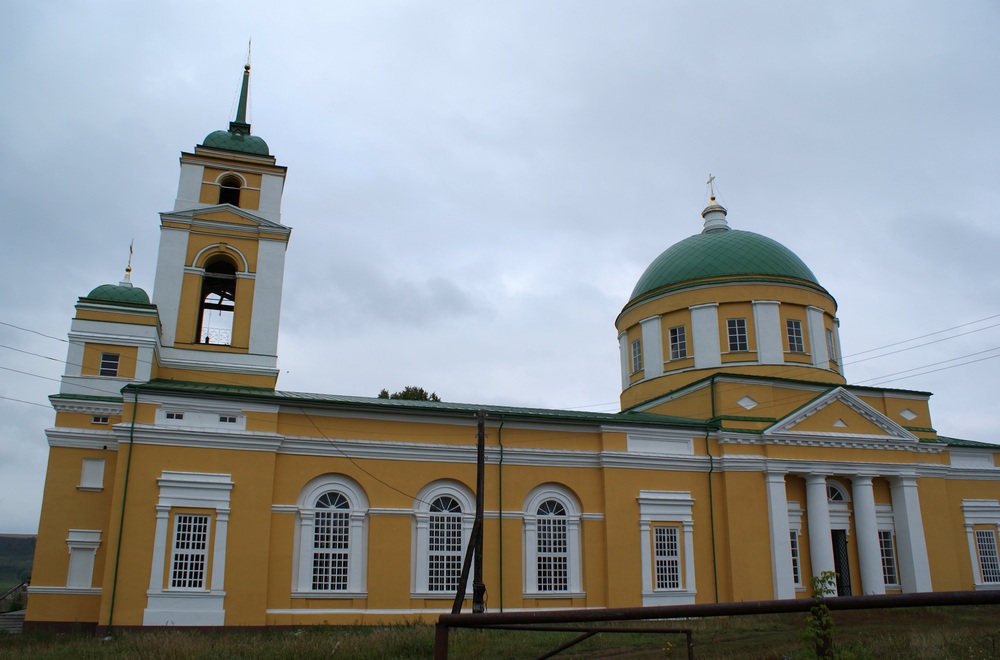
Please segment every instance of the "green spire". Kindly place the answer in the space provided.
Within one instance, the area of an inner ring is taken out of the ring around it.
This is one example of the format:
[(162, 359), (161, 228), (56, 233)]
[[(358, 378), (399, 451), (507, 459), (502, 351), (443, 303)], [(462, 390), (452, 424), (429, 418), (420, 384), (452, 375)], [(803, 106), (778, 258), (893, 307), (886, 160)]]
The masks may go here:
[(249, 135), (250, 133), (250, 125), (246, 121), (246, 114), (248, 95), (250, 68), (250, 64), (245, 64), (242, 85), (235, 121), (230, 122), (230, 132)]

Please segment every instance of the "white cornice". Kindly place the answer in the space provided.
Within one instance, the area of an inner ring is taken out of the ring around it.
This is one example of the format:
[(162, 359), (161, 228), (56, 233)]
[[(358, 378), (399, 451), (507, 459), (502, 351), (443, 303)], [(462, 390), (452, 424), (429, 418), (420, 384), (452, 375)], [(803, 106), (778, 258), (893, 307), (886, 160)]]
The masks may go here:
[(113, 428), (108, 430), (99, 430), (63, 427), (57, 427), (44, 430), (50, 447), (57, 447), (81, 449), (109, 450), (117, 451), (118, 443)]
[(281, 436), (273, 434), (256, 432), (207, 432), (203, 430), (184, 428), (169, 428), (144, 424), (135, 424), (134, 433), (127, 422), (114, 427), (115, 434), (121, 443), (128, 444), (131, 438), (134, 444), (145, 445), (177, 446), (182, 447), (275, 452), (281, 444), (282, 440)]
[(123, 405), (121, 401), (98, 401), (69, 398), (63, 398), (59, 395), (50, 396), (50, 401), (56, 412), (75, 413), (112, 416), (121, 414), (123, 410)]
[[(840, 443), (875, 443), (880, 440), (887, 447), (895, 443), (902, 443), (906, 445), (919, 445), (919, 440), (915, 435), (870, 406), (843, 387), (837, 387), (807, 404), (763, 431), (763, 437), (768, 440), (772, 439), (794, 441), (811, 440), (824, 446), (835, 446)], [(790, 430), (795, 426), (835, 402), (839, 402), (885, 432), (885, 435), (839, 433)]]

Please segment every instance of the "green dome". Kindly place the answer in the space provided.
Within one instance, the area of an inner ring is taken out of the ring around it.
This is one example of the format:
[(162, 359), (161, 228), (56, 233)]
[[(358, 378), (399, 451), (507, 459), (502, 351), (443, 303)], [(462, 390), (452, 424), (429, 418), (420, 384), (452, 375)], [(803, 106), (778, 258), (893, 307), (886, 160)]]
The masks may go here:
[(812, 272), (799, 257), (778, 242), (756, 233), (727, 229), (714, 229), (684, 239), (669, 248), (654, 260), (639, 279), (631, 295), (630, 301), (663, 288), (683, 288), (684, 283), (713, 278), (763, 276), (770, 278), (800, 280), (818, 289), (823, 290)]
[(268, 145), (262, 138), (238, 131), (217, 130), (211, 133), (204, 139), (203, 146), (218, 149), (260, 155), (269, 155)]
[(132, 304), (150, 305), (150, 300), (148, 294), (142, 289), (137, 287), (108, 284), (104, 284), (93, 289), (85, 298), (110, 302)]

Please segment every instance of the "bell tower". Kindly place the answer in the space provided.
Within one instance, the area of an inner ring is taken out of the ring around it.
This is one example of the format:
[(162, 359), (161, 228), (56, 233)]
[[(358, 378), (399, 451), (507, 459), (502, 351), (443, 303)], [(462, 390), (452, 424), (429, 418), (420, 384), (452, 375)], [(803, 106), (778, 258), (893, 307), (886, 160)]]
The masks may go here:
[(264, 140), (252, 134), (246, 115), (250, 70), (249, 63), (244, 69), (237, 114), (227, 130), (213, 131), (190, 153), (181, 153), (179, 187), (173, 210), (161, 214), (161, 234), (153, 297), (161, 322), (161, 350), (157, 378), (274, 388), (277, 376), (277, 346), (285, 251), (291, 230), (280, 220), (280, 204), (287, 167), (277, 165)]

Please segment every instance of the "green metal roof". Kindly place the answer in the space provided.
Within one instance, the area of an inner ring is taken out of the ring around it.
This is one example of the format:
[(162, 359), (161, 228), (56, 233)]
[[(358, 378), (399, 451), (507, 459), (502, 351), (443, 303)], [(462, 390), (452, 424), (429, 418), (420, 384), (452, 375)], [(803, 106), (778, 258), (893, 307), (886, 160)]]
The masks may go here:
[(639, 279), (631, 295), (631, 300), (660, 289), (711, 278), (728, 277), (763, 276), (798, 280), (823, 290), (815, 276), (802, 260), (790, 250), (774, 240), (752, 232), (724, 229), (716, 229), (689, 237), (670, 247), (654, 260)]
[(282, 405), (326, 406), (344, 408), (406, 412), (411, 414), (458, 415), (474, 415), (480, 408), (495, 417), (517, 418), (566, 423), (613, 424), (632, 424), (695, 427), (700, 429), (713, 428), (717, 425), (700, 420), (649, 413), (603, 413), (569, 410), (532, 408), (484, 404), (423, 401), (280, 391), (260, 388), (211, 384), (156, 379), (144, 384), (128, 384), (123, 390), (170, 392), (263, 399)]
[(1000, 451), (1000, 445), (984, 442), (952, 438), (939, 435), (937, 439), (951, 447), (987, 448)]
[(97, 287), (83, 298), (110, 302), (131, 304), (150, 305), (150, 300), (148, 294), (141, 288), (130, 286), (108, 284), (104, 284)]

